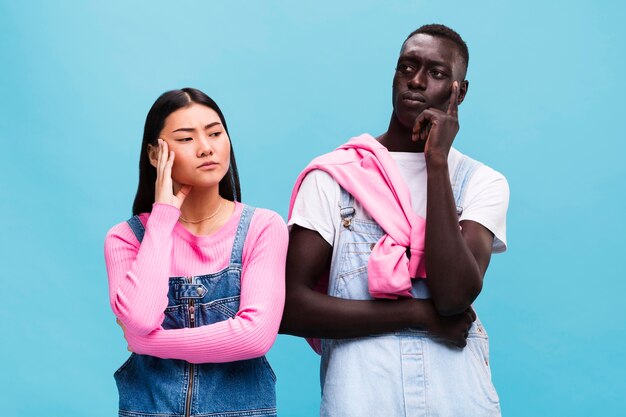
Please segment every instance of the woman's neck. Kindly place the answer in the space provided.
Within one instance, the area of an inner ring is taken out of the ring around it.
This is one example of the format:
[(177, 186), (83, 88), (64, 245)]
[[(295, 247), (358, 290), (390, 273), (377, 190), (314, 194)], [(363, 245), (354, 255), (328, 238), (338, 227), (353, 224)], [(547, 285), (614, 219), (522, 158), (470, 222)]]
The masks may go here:
[(217, 186), (203, 189), (192, 188), (190, 192), (185, 199), (181, 208), (181, 214), (179, 221), (187, 230), (196, 235), (207, 235), (212, 233), (217, 230), (228, 221), (234, 209), (234, 203), (221, 197)]

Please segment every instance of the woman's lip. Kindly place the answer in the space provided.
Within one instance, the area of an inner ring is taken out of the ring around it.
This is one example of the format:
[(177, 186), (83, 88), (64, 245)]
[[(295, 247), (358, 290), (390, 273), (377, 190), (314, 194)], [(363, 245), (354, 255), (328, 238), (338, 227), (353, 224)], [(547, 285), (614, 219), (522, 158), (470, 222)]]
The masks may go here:
[(197, 167), (199, 168), (208, 167), (212, 167), (218, 165), (218, 163), (214, 162), (206, 162)]

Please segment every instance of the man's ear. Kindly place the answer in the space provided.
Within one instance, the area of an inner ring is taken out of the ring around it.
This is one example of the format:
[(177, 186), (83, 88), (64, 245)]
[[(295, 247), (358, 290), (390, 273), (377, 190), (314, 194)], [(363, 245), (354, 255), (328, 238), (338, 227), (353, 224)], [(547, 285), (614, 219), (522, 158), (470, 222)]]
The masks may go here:
[(464, 80), (460, 83), (460, 87), (458, 101), (458, 105), (462, 103), (467, 93), (469, 86), (469, 82), (468, 80)]
[(157, 167), (158, 157), (158, 146), (154, 146), (154, 145), (149, 144), (147, 145), (147, 149), (149, 160), (151, 165), (156, 168)]

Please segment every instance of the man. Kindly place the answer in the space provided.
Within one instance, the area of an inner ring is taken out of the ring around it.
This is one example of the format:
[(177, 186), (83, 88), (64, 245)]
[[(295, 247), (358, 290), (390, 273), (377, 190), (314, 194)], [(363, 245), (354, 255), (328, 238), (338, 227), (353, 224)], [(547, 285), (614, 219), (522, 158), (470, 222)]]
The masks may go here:
[(491, 382), (487, 336), (470, 305), (480, 293), (491, 253), (506, 250), (506, 214), (509, 192), (504, 176), (451, 148), (459, 128), (458, 108), (467, 94), (469, 84), (465, 77), (469, 58), (466, 44), (456, 32), (443, 25), (425, 25), (410, 34), (402, 46), (393, 81), (393, 111), (387, 131), (376, 138), (364, 134), (329, 154), (316, 159), (301, 175), (294, 190), (289, 223), (291, 227), (287, 267), (287, 297), (281, 332), (321, 340), (322, 416), (500, 416), (499, 400)]

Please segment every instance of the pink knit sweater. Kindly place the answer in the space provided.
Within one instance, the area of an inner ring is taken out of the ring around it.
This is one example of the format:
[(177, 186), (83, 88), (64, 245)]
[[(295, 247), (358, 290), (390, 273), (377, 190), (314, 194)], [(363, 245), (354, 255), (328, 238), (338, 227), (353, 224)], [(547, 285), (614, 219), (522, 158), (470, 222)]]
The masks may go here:
[(285, 291), (285, 267), (288, 236), (286, 225), (280, 216), (269, 210), (257, 209), (252, 219), (242, 254), (242, 267), (240, 309), (234, 318), (201, 327), (164, 330), (161, 326), (168, 301), (169, 276), (195, 276), (218, 272), (228, 265), (236, 230), (243, 208), (242, 204), (236, 203), (234, 213), (224, 226), (209, 236), (194, 236), (178, 222), (180, 211), (173, 206), (156, 203), (151, 212), (139, 215), (145, 227), (145, 233), (141, 246), (126, 222), (114, 226), (107, 235), (105, 242), (105, 260), (108, 274), (110, 303), (114, 313), (125, 326), (128, 343), (134, 352), (163, 358), (180, 359), (194, 363), (229, 362), (262, 356), (268, 351), (276, 338), (283, 310)]

